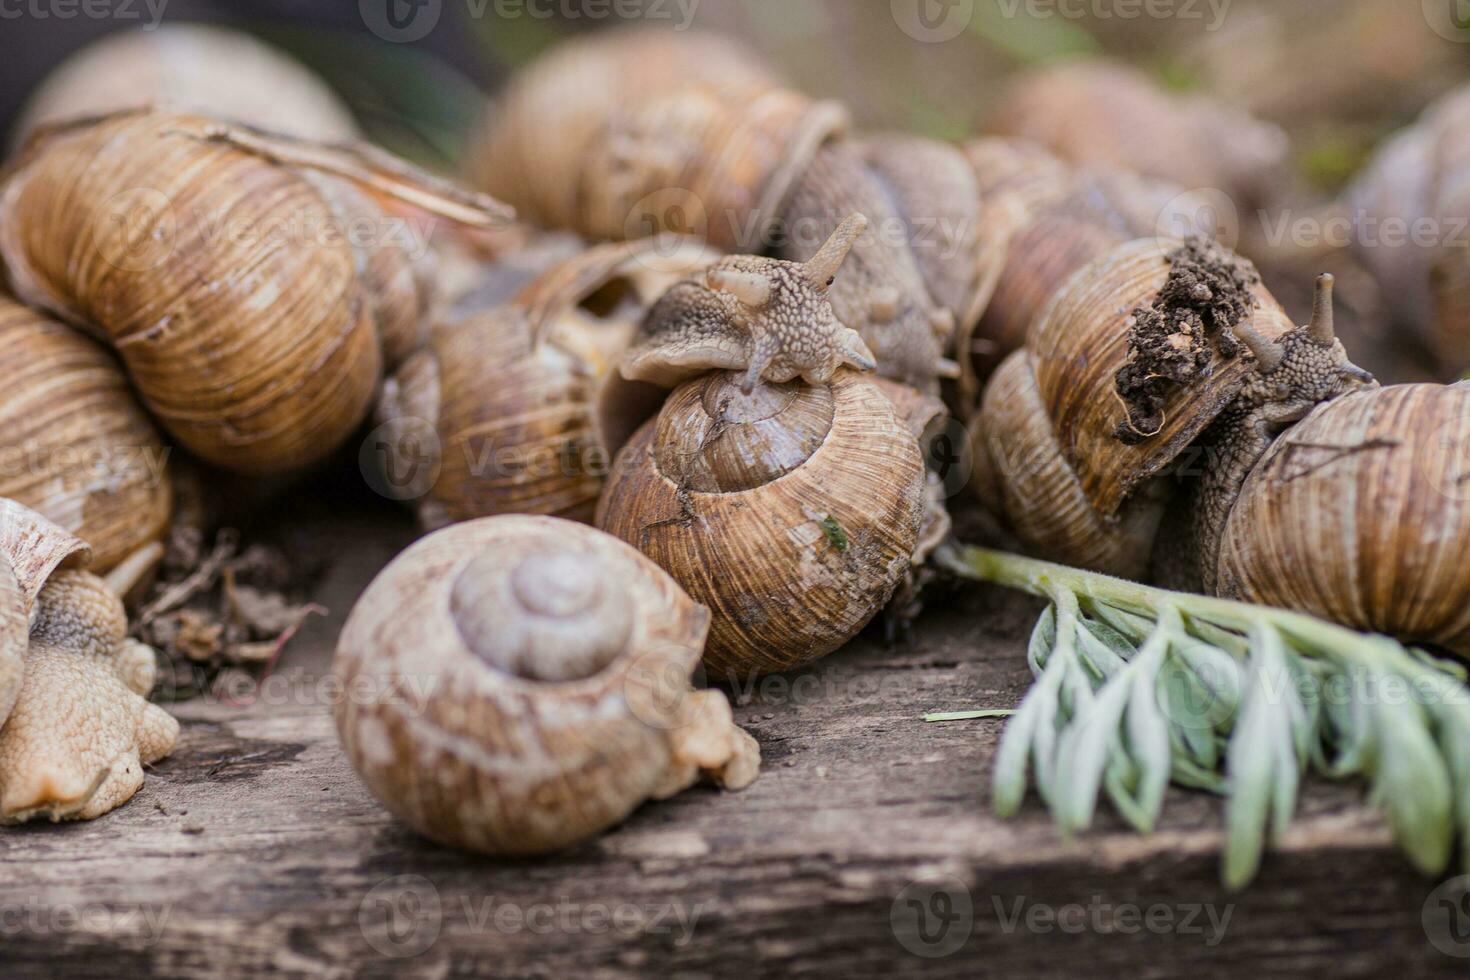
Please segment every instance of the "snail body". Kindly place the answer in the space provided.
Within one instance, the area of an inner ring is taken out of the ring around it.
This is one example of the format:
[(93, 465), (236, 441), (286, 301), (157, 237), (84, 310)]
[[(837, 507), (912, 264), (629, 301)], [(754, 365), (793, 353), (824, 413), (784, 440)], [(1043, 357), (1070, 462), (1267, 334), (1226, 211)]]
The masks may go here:
[[(143, 766), (169, 754), (178, 738), (178, 722), (146, 699), (156, 674), (156, 656), (151, 649), (127, 638), (127, 620), (120, 596), (132, 583), (117, 575), (105, 581), (85, 570), (89, 557), (85, 543), (15, 502), (0, 500), (0, 710), (0, 822), (15, 823), (34, 819), (65, 820), (95, 818), (127, 802), (144, 783)], [(23, 649), (22, 667), (15, 669), (14, 652)]]
[(387, 566), (359, 600), (341, 635), (333, 672), (351, 690), (371, 690), (375, 697), (344, 699), (335, 714), (344, 749), (362, 779), (385, 806), (416, 830), (439, 842), (494, 855), (538, 854), (568, 848), (610, 828), (648, 799), (672, 796), (705, 774), (735, 790), (754, 780), (760, 754), (752, 738), (734, 726), (728, 704), (718, 691), (695, 692), (688, 681), (698, 663), (710, 616), (653, 563), (620, 541), (583, 525), (549, 517), (505, 516), (460, 523), (422, 539)]
[[(849, 213), (864, 213), (871, 226), (855, 245), (849, 273), (830, 295), (838, 315), (878, 356), (880, 374), (928, 390), (955, 368), (944, 356), (958, 314), (943, 303), (966, 291), (974, 273), (973, 223), (963, 220), (975, 204), (972, 180), (959, 153), (945, 144), (924, 142), (922, 167), (901, 162), (920, 153), (908, 140), (903, 151), (890, 151), (885, 141), (847, 138), (848, 114), (842, 106), (780, 88), (766, 72), (732, 69), (729, 43), (703, 37), (684, 44), (641, 34), (615, 35), (559, 48), (513, 83), (474, 157), (477, 182), (540, 221), (599, 238), (633, 238), (666, 231), (702, 236), (718, 249), (802, 262), (811, 259)], [(917, 216), (905, 210), (954, 199), (959, 210), (945, 225), (957, 240), (944, 266), (912, 240), (892, 242), (891, 235), (908, 236)], [(636, 79), (655, 72), (652, 84), (624, 90), (624, 97), (607, 101), (595, 88), (570, 92), (558, 80), (621, 73)], [(931, 195), (913, 182), (927, 169), (961, 185), (960, 194)], [(646, 68), (644, 61), (665, 56), (674, 70)], [(726, 55), (699, 59), (705, 45), (716, 45)]]
[(100, 345), (64, 325), (0, 296), (0, 374), (7, 378), (7, 393), (0, 407), (0, 495), (31, 508), (90, 544), (94, 569), (104, 573), (146, 545), (163, 540), (173, 505), (167, 450), (151, 421), (136, 402), (121, 368)]
[(411, 293), (422, 285), (401, 253), (377, 254), (372, 243), (360, 249), (346, 231), (363, 219), (383, 234), (396, 225), (375, 201), (392, 198), (463, 220), (493, 223), (503, 214), (487, 199), (458, 192), (376, 151), (330, 148), (278, 138), (190, 115), (144, 110), (60, 128), (31, 144), (11, 172), (0, 197), (0, 252), (15, 296), (89, 332), (115, 349), (145, 406), (175, 440), (209, 463), (255, 475), (298, 470), (335, 449), (367, 414), (385, 362), (411, 345), (427, 302)]
[(349, 110), (324, 82), (291, 57), (247, 34), (211, 26), (168, 23), (154, 30), (115, 33), (82, 49), (55, 68), (30, 99), (16, 130), (16, 144), (40, 127), (74, 119), (106, 115), (121, 110), (152, 106), (194, 111), (297, 136), (331, 142), (356, 138), (358, 130)]

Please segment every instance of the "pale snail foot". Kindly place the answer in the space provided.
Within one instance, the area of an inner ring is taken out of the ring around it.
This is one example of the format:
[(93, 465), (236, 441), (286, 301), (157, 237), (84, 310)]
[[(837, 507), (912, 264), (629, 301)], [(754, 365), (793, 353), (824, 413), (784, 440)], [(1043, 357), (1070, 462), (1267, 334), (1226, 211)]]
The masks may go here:
[(94, 819), (129, 800), (143, 784), (143, 766), (167, 755), (177, 741), (180, 726), (174, 718), (132, 689), (123, 677), (139, 678), (137, 649), (122, 647), (116, 660), (100, 659), (49, 646), (33, 646), (27, 660), (25, 681), (12, 714), (0, 733), (0, 822), (19, 822), (31, 819)]
[(671, 733), (672, 760), (663, 780), (651, 795), (656, 799), (667, 799), (692, 786), (704, 776), (726, 791), (739, 791), (753, 783), (759, 774), (760, 752), (758, 741), (736, 724), (726, 696), (718, 690), (700, 690), (689, 693), (681, 709), (684, 723)]

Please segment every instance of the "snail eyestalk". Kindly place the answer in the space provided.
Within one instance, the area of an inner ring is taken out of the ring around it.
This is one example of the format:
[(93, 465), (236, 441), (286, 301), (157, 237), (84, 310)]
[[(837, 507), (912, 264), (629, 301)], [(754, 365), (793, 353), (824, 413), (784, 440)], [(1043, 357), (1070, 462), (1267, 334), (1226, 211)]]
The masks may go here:
[[(1470, 761), (1461, 747), (1470, 736), (1470, 698), (1466, 697), (1464, 668), (1383, 636), (1365, 634), (1292, 611), (1159, 589), (1112, 577), (982, 548), (949, 545), (935, 556), (944, 567), (960, 577), (1014, 588), (1052, 601), (1031, 638), (1029, 659), (1037, 680), (1006, 727), (993, 776), (993, 804), (1002, 817), (1015, 813), (1024, 796), (1029, 777), (1065, 835), (1087, 829), (1102, 793), (1134, 828), (1150, 832), (1162, 810), (1164, 781), (1226, 797), (1223, 878), (1228, 887), (1241, 888), (1255, 876), (1267, 841), (1280, 835), (1292, 818), (1298, 787), (1308, 767), (1331, 779), (1367, 778), (1403, 852), (1420, 872), (1437, 875), (1447, 869), (1458, 833), (1463, 868), (1470, 862)], [(1385, 701), (1380, 693), (1393, 688), (1423, 692), (1412, 699)]]
[(1321, 345), (1331, 345), (1336, 339), (1334, 323), (1333, 298), (1334, 277), (1330, 274), (1324, 273), (1317, 278), (1316, 283), (1312, 316), (1309, 326), (1310, 335)]

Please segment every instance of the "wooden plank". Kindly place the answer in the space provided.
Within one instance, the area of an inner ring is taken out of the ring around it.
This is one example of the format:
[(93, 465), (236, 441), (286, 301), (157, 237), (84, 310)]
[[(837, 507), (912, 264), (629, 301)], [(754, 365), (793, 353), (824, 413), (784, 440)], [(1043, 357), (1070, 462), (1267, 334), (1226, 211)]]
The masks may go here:
[[(285, 668), (244, 704), (202, 699), (179, 707), (184, 740), (131, 804), (90, 824), (30, 827), (0, 832), (0, 973), (7, 977), (240, 975), (268, 970), (287, 976), (589, 976), (811, 974), (1044, 977), (1070, 971), (1102, 976), (1304, 976), (1463, 975), (1465, 964), (1433, 948), (1420, 921), (1432, 884), (1409, 871), (1354, 788), (1312, 785), (1300, 820), (1248, 892), (1229, 895), (1217, 884), (1218, 800), (1173, 792), (1163, 833), (1142, 839), (1105, 814), (1098, 832), (1062, 843), (1037, 803), (1011, 823), (988, 814), (984, 790), (1002, 721), (924, 724), (925, 711), (1014, 705), (1029, 680), (1021, 651), (1038, 606), (990, 588), (938, 597), (910, 640), (893, 648), (870, 636), (811, 670), (743, 691), (737, 715), (760, 739), (765, 758), (763, 777), (743, 794), (700, 789), (638, 811), (623, 827), (571, 853), (542, 861), (495, 862), (433, 846), (394, 823), (357, 782), (336, 745), (327, 677), (331, 643), (351, 600), (412, 531), (380, 517), (370, 528), (341, 516), (311, 532), (314, 547), (339, 556), (319, 591), (334, 616), (313, 623), (293, 647)], [(951, 905), (905, 888), (947, 878)], [(972, 908), (941, 937), (941, 913), (964, 906)], [(931, 942), (917, 934), (918, 899)]]

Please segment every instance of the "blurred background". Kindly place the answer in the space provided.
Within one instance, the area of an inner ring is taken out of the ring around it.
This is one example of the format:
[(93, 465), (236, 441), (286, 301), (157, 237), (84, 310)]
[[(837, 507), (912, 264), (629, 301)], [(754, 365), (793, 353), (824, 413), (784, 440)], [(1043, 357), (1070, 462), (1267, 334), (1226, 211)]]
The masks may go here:
[(189, 21), (223, 23), (248, 30), (298, 57), (330, 80), (375, 140), (426, 163), (450, 166), (483, 106), (483, 98), (512, 70), (567, 35), (640, 21), (671, 30), (710, 28), (744, 36), (808, 92), (847, 100), (863, 123), (955, 138), (979, 131), (1004, 90), (1005, 79), (1022, 68), (1062, 58), (1099, 53), (1117, 55), (1177, 91), (1208, 91), (1287, 127), (1295, 166), (1310, 184), (1330, 191), (1352, 174), (1387, 133), (1411, 120), (1424, 105), (1470, 72), (1470, 1), (1458, 0), (359, 0), (0, 0), (0, 128), (9, 133), (33, 87), (68, 55), (103, 35)]

